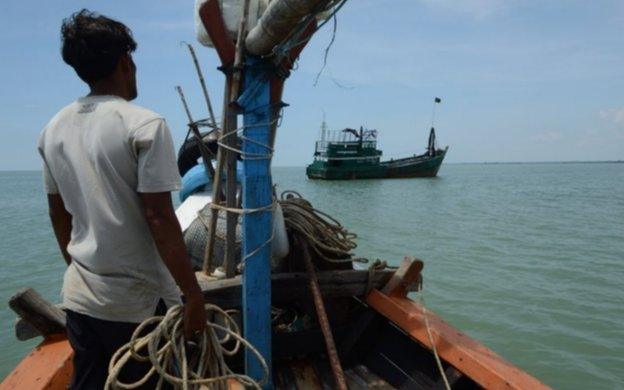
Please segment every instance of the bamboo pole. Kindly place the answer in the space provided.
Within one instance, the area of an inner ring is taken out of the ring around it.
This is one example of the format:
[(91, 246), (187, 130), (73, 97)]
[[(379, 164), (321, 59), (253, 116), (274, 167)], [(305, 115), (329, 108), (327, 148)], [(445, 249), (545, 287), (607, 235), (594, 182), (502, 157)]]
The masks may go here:
[[(229, 147), (236, 148), (237, 111), (232, 104), (238, 97), (242, 77), (241, 71), (244, 49), (244, 34), (248, 16), (249, 0), (245, 0), (243, 16), (239, 28), (234, 66), (234, 72), (231, 85), (226, 81), (226, 87), (224, 93), (224, 103), (223, 130), (221, 136), (228, 135), (221, 141)], [(236, 152), (219, 146), (217, 157), (217, 172), (218, 179), (214, 181), (213, 194), (221, 192), (221, 173), (223, 165), (226, 164), (226, 207), (231, 208), (237, 208), (236, 195)], [(226, 238), (224, 267), (227, 277), (233, 277), (235, 272), (235, 260), (236, 228), (238, 220), (237, 215), (232, 212), (226, 212)], [(209, 225), (209, 234), (205, 251), (203, 269), (204, 273), (209, 273), (213, 255), (218, 211), (213, 208)]]
[[(250, 0), (245, 0), (243, 7), (243, 16), (239, 28), (237, 39), (235, 58), (234, 65), (235, 69), (229, 99), (230, 104), (226, 112), (227, 117), (228, 131), (232, 134), (226, 138), (225, 143), (231, 148), (236, 148), (238, 138), (235, 131), (237, 127), (237, 115), (234, 104), (238, 98), (242, 76), (241, 66), (243, 61), (244, 49), (244, 41), (249, 9)], [(234, 213), (228, 212), (226, 219), (226, 241), (224, 267), (227, 278), (234, 277), (235, 273), (236, 241), (236, 227), (238, 223), (238, 216)], [(237, 162), (236, 153), (229, 148), (226, 152), (226, 204), (228, 208), (237, 208), (236, 196), (237, 188), (237, 173), (236, 166)]]
[(211, 160), (213, 156), (209, 149), (204, 145), (201, 135), (197, 126), (194, 122), (184, 95), (181, 87), (176, 85), (176, 90), (180, 96), (182, 103), (186, 113), (189, 120), (189, 126), (196, 139), (200, 153), (202, 157), (203, 163), (207, 173), (214, 179), (215, 175), (215, 171), (212, 165)]
[(211, 102), (203, 75), (196, 54), (192, 45), (187, 43), (186, 44), (192, 57), (198, 76), (203, 93), (207, 106), (213, 128), (215, 131), (218, 130), (216, 119)]
[[(235, 277), (236, 268), (236, 228), (238, 224), (238, 217), (236, 213), (231, 212), (227, 212), (226, 217), (226, 227), (224, 269), (227, 278)], [(237, 208), (237, 202), (236, 197), (237, 189), (237, 172), (236, 165), (237, 161), (235, 152), (231, 150), (225, 151), (226, 173), (226, 206), (229, 208)], [(227, 117), (226, 120), (227, 125), (226, 130), (232, 134), (224, 140), (224, 143), (230, 147), (235, 147), (237, 143), (237, 139), (235, 131), (238, 125), (236, 110), (232, 107), (228, 107), (225, 112)], [(233, 84), (232, 90), (235, 88)]]
[[(209, 224), (208, 235), (204, 255), (204, 260), (202, 270), (205, 274), (209, 274), (212, 262), (216, 230), (216, 226), (218, 215), (218, 210), (211, 208), (211, 212)], [(221, 177), (222, 169), (225, 159), (224, 148), (219, 145), (217, 152), (217, 160), (215, 173), (213, 183), (212, 202), (220, 202), (221, 186)], [(224, 115), (223, 120), (223, 130), (219, 133), (222, 134), (227, 130), (227, 115)], [(228, 109), (224, 106), (224, 112)]]

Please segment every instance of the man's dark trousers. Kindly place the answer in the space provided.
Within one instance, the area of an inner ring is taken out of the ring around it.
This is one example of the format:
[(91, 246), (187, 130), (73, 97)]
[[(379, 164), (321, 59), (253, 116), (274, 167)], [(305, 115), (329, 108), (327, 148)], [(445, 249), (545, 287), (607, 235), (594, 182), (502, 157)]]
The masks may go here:
[[(69, 341), (74, 351), (73, 364), (73, 373), (70, 390), (96, 390), (103, 389), (108, 373), (108, 368), (111, 357), (118, 349), (129, 341), (134, 331), (139, 324), (135, 323), (109, 321), (98, 319), (66, 309), (67, 317), (66, 326)], [(150, 367), (149, 363), (140, 363), (130, 359), (117, 379), (125, 383), (131, 383), (139, 380), (146, 374)], [(163, 315), (166, 311), (166, 306), (161, 299), (156, 310), (156, 315)], [(151, 389), (155, 388), (155, 381), (153, 380), (140, 388)]]

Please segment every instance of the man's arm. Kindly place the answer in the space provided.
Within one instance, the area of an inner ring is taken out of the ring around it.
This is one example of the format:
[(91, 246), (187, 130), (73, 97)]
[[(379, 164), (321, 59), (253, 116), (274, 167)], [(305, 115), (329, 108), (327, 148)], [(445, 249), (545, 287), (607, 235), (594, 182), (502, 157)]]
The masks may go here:
[(160, 255), (169, 271), (184, 295), (186, 303), (184, 313), (184, 325), (186, 337), (191, 337), (194, 332), (203, 330), (206, 323), (206, 318), (203, 295), (195, 277), (191, 264), (188, 258), (186, 248), (184, 243), (181, 229), (173, 208), (170, 191), (159, 193), (139, 193), (145, 217)]
[(71, 262), (71, 257), (67, 251), (67, 247), (71, 239), (72, 221), (72, 216), (66, 209), (62, 197), (58, 194), (49, 194), (47, 195), (49, 210), (49, 214), (55, 235), (62, 254), (68, 266)]

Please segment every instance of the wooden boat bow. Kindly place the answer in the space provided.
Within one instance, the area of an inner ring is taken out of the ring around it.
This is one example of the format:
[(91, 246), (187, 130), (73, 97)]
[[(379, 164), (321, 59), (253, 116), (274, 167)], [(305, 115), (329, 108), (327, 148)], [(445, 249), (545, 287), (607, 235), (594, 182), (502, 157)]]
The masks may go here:
[(420, 273), (424, 264), (418, 260), (411, 261), (406, 258), (399, 269), (382, 290), (373, 289), (366, 298), (366, 302), (369, 306), (389, 320), (415, 340), (429, 349), (434, 350), (427, 331), (428, 326), (437, 351), (441, 359), (451, 365), (460, 373), (469, 377), (479, 385), (487, 389), (529, 389), (536, 390), (550, 388), (538, 380), (507, 361), (490, 349), (451, 326), (434, 313), (407, 297), (409, 286), (420, 281)]
[(57, 335), (53, 336), (49, 336), (28, 355), (24, 358), (14, 370), (8, 375), (0, 385), (0, 390), (46, 389), (53, 390), (67, 389), (73, 370), (72, 359), (73, 351), (67, 339), (64, 335)]

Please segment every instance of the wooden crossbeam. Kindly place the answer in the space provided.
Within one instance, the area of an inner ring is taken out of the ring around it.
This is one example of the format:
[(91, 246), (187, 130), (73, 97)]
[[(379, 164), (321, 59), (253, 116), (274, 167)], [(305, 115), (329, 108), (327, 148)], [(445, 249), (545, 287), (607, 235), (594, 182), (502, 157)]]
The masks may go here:
[[(334, 298), (355, 296), (363, 297), (367, 291), (369, 274), (367, 270), (336, 270), (318, 272), (317, 275), (323, 298)], [(307, 301), (310, 297), (309, 289), (307, 285), (308, 277), (306, 273), (281, 273), (271, 275), (271, 288), (272, 304), (279, 304), (300, 301)], [(208, 280), (202, 277), (198, 279), (206, 301), (227, 308), (235, 308), (241, 306), (242, 282), (241, 276), (230, 279)], [(371, 284), (373, 288), (380, 289), (388, 282), (393, 274), (393, 270), (382, 270), (374, 273)]]

